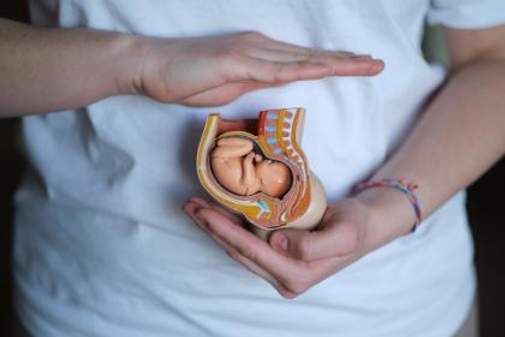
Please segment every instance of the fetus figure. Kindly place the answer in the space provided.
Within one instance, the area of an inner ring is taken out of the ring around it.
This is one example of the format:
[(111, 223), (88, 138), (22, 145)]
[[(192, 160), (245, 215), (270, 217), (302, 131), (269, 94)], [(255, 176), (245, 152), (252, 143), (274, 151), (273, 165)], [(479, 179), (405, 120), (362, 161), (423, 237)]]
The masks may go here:
[(215, 177), (220, 184), (228, 190), (239, 195), (249, 196), (258, 192), (263, 192), (273, 197), (280, 197), (286, 193), (291, 185), (291, 174), (289, 168), (283, 163), (263, 158), (263, 156), (254, 152), (254, 143), (249, 139), (238, 137), (223, 138), (218, 140), (216, 148), (211, 152), (211, 166)]
[(312, 229), (319, 224), (327, 207), (326, 196), (322, 183), (311, 170), (307, 159), (299, 143), (303, 134), (305, 109), (296, 107), (287, 109), (274, 109), (260, 111), (256, 119), (229, 120), (221, 118), (218, 113), (208, 115), (200, 140), (196, 157), (196, 169), (201, 184), (214, 199), (224, 207), (244, 217), (251, 226), (251, 231), (263, 239), (267, 239), (270, 233), (281, 228)]

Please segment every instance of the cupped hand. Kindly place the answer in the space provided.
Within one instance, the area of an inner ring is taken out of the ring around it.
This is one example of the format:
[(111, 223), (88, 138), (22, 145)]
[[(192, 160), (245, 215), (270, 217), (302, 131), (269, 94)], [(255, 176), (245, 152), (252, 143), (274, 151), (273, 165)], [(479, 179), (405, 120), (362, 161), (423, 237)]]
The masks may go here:
[(320, 224), (316, 229), (311, 231), (294, 229), (286, 229), (275, 231), (266, 242), (245, 229), (243, 219), (212, 202), (207, 202), (198, 198), (191, 198), (184, 206), (184, 210), (194, 221), (201, 228), (225, 250), (229, 256), (251, 271), (267, 281), (285, 298), (293, 298), (350, 264), (368, 252), (372, 248), (367, 245), (367, 230), (370, 220), (370, 211), (367, 205), (358, 199), (345, 199), (332, 205), (327, 210)]
[(142, 52), (137, 62), (138, 66), (132, 69), (131, 81), (134, 92), (146, 95), (158, 101), (194, 106), (214, 106), (228, 103), (243, 94), (253, 90), (282, 85), (297, 81), (321, 79), (330, 76), (369, 76), (377, 74), (384, 68), (384, 63), (367, 55), (357, 55), (347, 52), (340, 52), (307, 48), (275, 40), (256, 32), (245, 32), (213, 37), (172, 39), (152, 38), (141, 38)]

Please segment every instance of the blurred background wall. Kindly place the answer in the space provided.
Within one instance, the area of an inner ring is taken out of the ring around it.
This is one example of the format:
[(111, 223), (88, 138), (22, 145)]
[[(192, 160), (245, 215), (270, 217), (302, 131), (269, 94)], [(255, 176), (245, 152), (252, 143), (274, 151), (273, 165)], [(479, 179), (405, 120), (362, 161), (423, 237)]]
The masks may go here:
[[(481, 337), (505, 337), (505, 161), (503, 160), (470, 187), (468, 197), (468, 209), (476, 246), (476, 260), (478, 273), (481, 322)], [(12, 295), (11, 266), (12, 236), (13, 232), (12, 223), (13, 210), (12, 195), (21, 177), (24, 164), (23, 159), (16, 146), (18, 119), (0, 119), (0, 302), (0, 331), (8, 330), (12, 316)], [(431, 28), (427, 30), (424, 48), (427, 59), (445, 62), (446, 58), (442, 37), (438, 28)], [(22, 1), (11, 1), (0, 5), (0, 17), (5, 17), (28, 23), (26, 2)]]

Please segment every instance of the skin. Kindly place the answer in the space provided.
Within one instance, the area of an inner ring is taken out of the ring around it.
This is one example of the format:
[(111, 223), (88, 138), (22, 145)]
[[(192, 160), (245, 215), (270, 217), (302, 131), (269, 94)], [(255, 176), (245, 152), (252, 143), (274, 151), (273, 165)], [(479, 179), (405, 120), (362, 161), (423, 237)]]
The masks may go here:
[(198, 37), (181, 39), (157, 38), (86, 29), (62, 29), (35, 27), (0, 18), (0, 110), (0, 118), (56, 111), (81, 107), (110, 96), (125, 94), (136, 94), (145, 95), (161, 102), (197, 106), (215, 106), (225, 104), (250, 91), (282, 85), (297, 81), (322, 79), (331, 76), (369, 76), (379, 73), (384, 67), (383, 62), (366, 55), (356, 55), (351, 53), (307, 48), (275, 40), (256, 32), (247, 32), (203, 38)]
[[(415, 191), (421, 203), (424, 216), (428, 216), (458, 191), (467, 187), (504, 155), (505, 149), (505, 95), (505, 26), (476, 30), (444, 29), (451, 59), (450, 74), (447, 81), (421, 113), (421, 118), (400, 147), (383, 166), (378, 167), (372, 179), (399, 177), (415, 182), (421, 187)], [(217, 205), (198, 198), (192, 198), (184, 205), (184, 209), (197, 225), (226, 250), (229, 256), (268, 282), (285, 298), (293, 298), (372, 251), (411, 231), (414, 221), (414, 212), (402, 193), (390, 188), (374, 188), (339, 201), (329, 206), (321, 223), (315, 231), (293, 230), (281, 230), (274, 232), (267, 243), (244, 229), (240, 219)]]
[[(370, 57), (332, 51), (315, 50), (277, 41), (258, 33), (249, 32), (209, 38), (163, 39), (81, 29), (60, 29), (36, 28), (0, 18), (0, 116), (5, 117), (50, 112), (83, 106), (109, 96), (121, 94), (142, 94), (162, 102), (201, 106), (219, 105), (230, 102), (244, 93), (301, 80), (312, 80), (332, 76), (368, 76), (378, 74), (384, 67), (383, 62)], [(376, 173), (374, 177), (402, 177), (417, 182), (421, 187), (417, 190), (425, 215), (429, 215), (454, 193), (466, 187), (503, 155), (505, 144), (505, 114), (500, 110), (505, 104), (503, 93), (505, 84), (505, 26), (471, 31), (446, 29), (452, 64), (449, 80), (422, 112), (422, 117), (399, 149)], [(183, 206), (188, 215), (234, 259), (270, 283), (284, 298), (293, 298), (371, 251), (410, 231), (414, 218), (411, 207), (401, 194), (391, 189), (375, 188), (331, 205), (318, 229), (314, 231), (292, 230), (276, 231), (267, 243), (243, 229), (241, 219), (214, 204), (194, 197)]]
[(384, 62), (367, 55), (359, 55), (349, 52), (315, 49), (278, 41), (257, 32), (243, 32), (219, 36), (177, 39), (171, 38), (158, 38), (87, 29), (70, 29), (35, 27), (0, 18), (0, 111), (0, 117), (16, 117), (78, 108), (114, 95), (144, 95), (160, 102), (194, 106), (216, 106), (229, 103), (247, 92), (288, 84), (296, 81), (315, 80), (337, 76), (374, 76), (384, 69)]
[(211, 164), (213, 173), (220, 184), (230, 191), (239, 195), (251, 195), (259, 192), (263, 192), (274, 197), (279, 197), (285, 194), (291, 185), (291, 178), (289, 168), (282, 163), (264, 159), (260, 154), (256, 154), (253, 150), (253, 142), (247, 139), (236, 137), (231, 137), (218, 140), (217, 145), (211, 155)]

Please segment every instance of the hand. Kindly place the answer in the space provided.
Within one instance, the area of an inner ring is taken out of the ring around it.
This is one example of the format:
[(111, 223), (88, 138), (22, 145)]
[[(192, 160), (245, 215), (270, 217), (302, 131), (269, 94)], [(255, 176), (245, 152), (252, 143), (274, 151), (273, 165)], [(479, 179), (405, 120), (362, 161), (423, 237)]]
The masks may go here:
[(138, 66), (132, 68), (131, 82), (134, 92), (149, 96), (159, 101), (195, 106), (212, 106), (225, 104), (245, 93), (253, 90), (282, 85), (295, 81), (319, 79), (330, 76), (374, 75), (382, 71), (384, 63), (365, 55), (360, 56), (345, 52), (338, 52), (306, 48), (274, 40), (255, 31), (213, 37), (174, 39), (150, 38), (140, 38), (142, 55), (137, 62)]
[(270, 237), (269, 242), (264, 241), (245, 229), (241, 218), (212, 202), (207, 202), (198, 198), (191, 198), (184, 206), (185, 212), (193, 219), (195, 223), (225, 249), (228, 255), (271, 284), (284, 298), (293, 298), (350, 264), (371, 250), (375, 248), (368, 239), (367, 234), (372, 217), (372, 209), (364, 202), (356, 198), (342, 200), (328, 208), (319, 226), (313, 231), (293, 229), (276, 230)]

